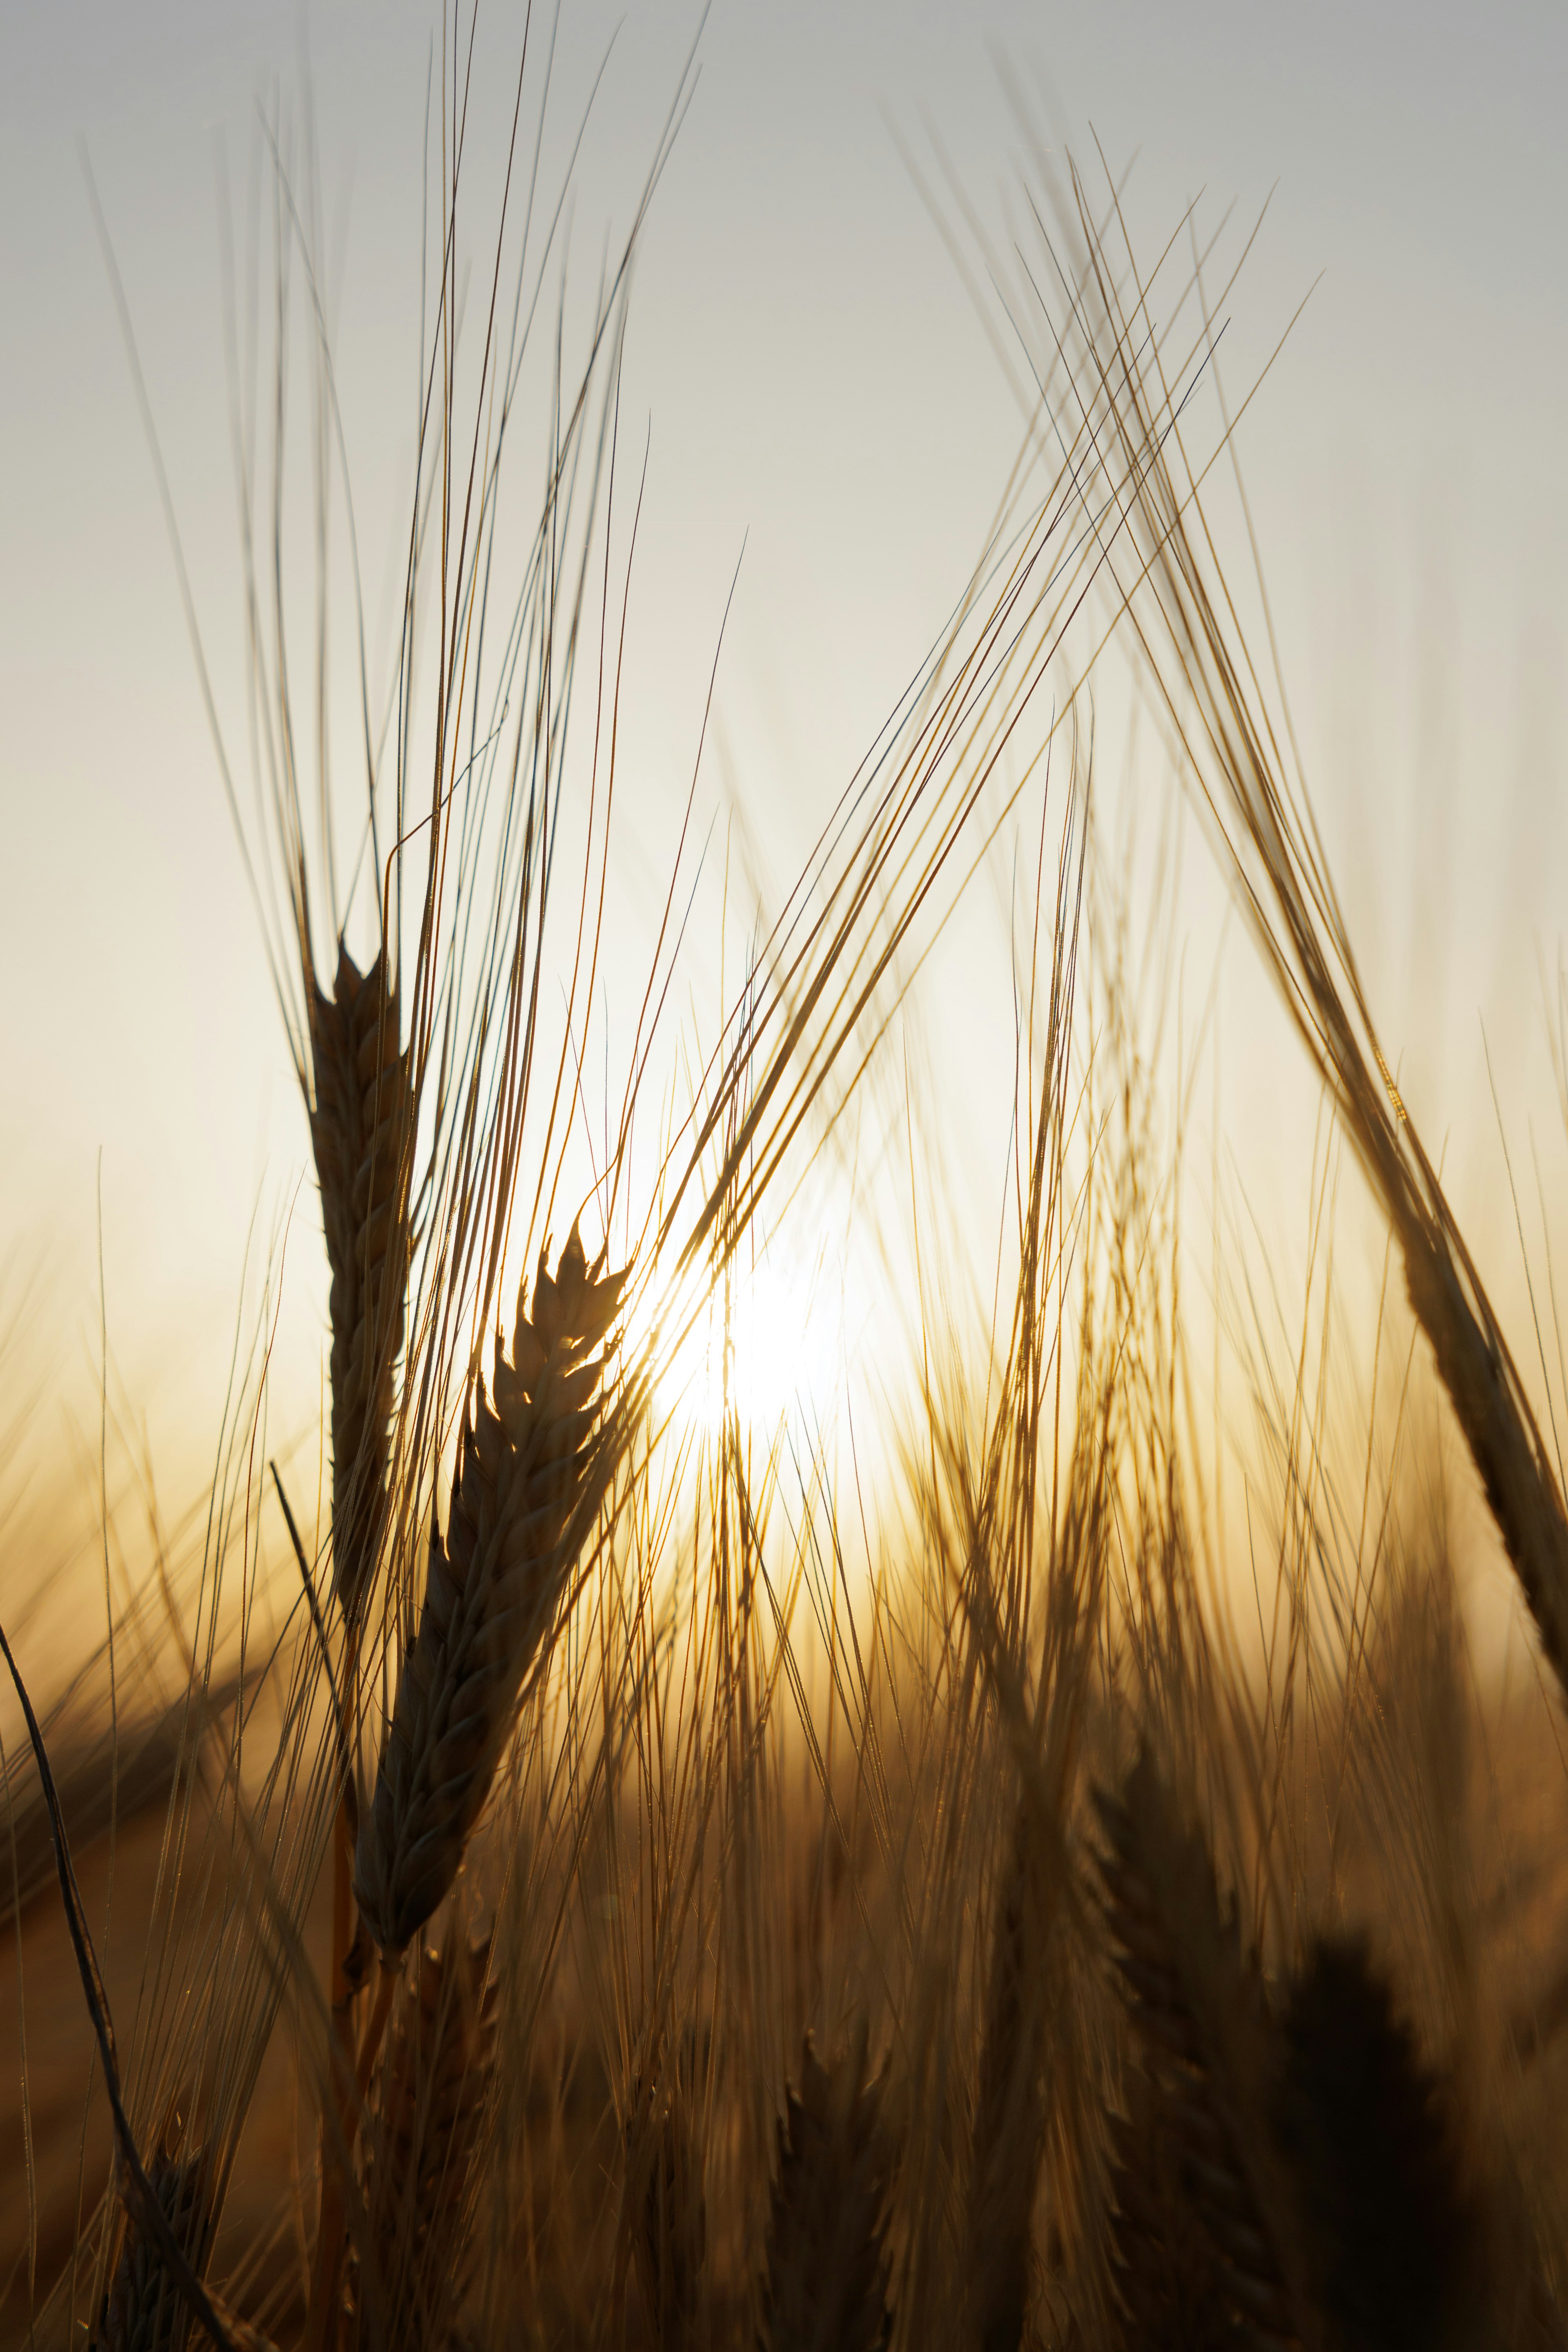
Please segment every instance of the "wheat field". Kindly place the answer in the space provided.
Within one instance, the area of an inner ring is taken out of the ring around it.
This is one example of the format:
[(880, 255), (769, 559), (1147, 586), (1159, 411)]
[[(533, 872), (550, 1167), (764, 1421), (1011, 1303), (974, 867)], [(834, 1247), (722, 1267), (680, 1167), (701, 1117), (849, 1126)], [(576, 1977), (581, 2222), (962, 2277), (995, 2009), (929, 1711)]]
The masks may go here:
[[(392, 697), (372, 714), (347, 819), (289, 645), (278, 503), (288, 365), (275, 404), (239, 404), (250, 768), (214, 733), (296, 1078), (311, 1177), (287, 1245), (321, 1252), (331, 1293), (316, 1419), (292, 1426), (269, 1388), (288, 1290), (268, 1261), (243, 1313), (211, 1487), (142, 1548), (137, 1590), (62, 1694), (7, 1602), (0, 2127), (0, 2339), (21, 2347), (502, 2352), (512, 2346), (767, 2347), (768, 2352), (1545, 2346), (1568, 2342), (1568, 1509), (1524, 1332), (1507, 1333), (1379, 1034), (1263, 646), (1209, 511), (1231, 425), (1198, 425), (1218, 299), (1195, 240), (1141, 255), (1103, 172), (1066, 166), (1037, 190), (1045, 337), (1025, 456), (947, 629), (782, 904), (765, 909), (704, 1044), (679, 1031), (689, 898), (679, 839), (619, 1085), (582, 1052), (608, 966), (629, 509), (638, 496), (617, 402), (642, 212), (605, 268), (574, 360), (560, 317), (520, 313), (500, 261), (512, 215), (470, 247), (459, 203), (467, 53), (454, 38), (437, 76), (443, 159)], [(1131, 969), (1141, 943), (1097, 814), (1093, 683), (1125, 662), (1172, 779), (1186, 792), (1385, 1257), (1369, 1362), (1302, 1330), (1294, 1363), (1252, 1367), (1260, 1444), (1243, 1578), (1221, 1534), (1179, 1169)], [(1015, 958), (1011, 1181), (986, 1302), (942, 1279), (955, 1237), (926, 1227), (887, 1388), (878, 1505), (746, 1389), (748, 1330), (777, 1223), (853, 1158), (857, 1108), (890, 1078), (899, 1013), (999, 832), (1038, 804)], [(334, 401), (315, 231), (282, 140), (269, 151), (279, 312), (306, 350), (319, 420)], [(1503, 1560), (1533, 1671), (1505, 1685), (1478, 1661), (1462, 1596), (1475, 1553)], [(505, 425), (527, 338), (554, 338), (548, 447), (516, 455)]]

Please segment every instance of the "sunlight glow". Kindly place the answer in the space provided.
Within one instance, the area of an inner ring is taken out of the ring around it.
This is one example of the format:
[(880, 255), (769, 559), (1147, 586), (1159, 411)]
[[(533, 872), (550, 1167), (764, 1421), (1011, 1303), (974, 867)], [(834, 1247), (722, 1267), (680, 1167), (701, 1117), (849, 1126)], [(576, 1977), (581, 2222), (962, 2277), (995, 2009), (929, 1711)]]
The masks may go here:
[[(839, 1317), (829, 1286), (807, 1271), (773, 1259), (733, 1266), (727, 1280), (707, 1295), (693, 1290), (660, 1318), (667, 1337), (656, 1349), (656, 1393), (662, 1408), (690, 1427), (717, 1432), (731, 1413), (750, 1428), (770, 1431), (789, 1414), (824, 1412), (835, 1382)], [(635, 1309), (629, 1337), (635, 1348), (650, 1335), (651, 1314), (639, 1332)]]

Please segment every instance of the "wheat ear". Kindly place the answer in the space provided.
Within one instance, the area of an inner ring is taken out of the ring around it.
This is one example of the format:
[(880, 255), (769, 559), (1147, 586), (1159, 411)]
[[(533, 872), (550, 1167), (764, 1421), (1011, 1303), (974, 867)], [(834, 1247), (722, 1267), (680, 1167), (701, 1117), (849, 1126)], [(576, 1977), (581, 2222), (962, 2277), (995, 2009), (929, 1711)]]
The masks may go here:
[[(184, 2299), (173, 2282), (160, 2252), (133, 2217), (127, 2219), (123, 2239), (103, 2304), (95, 2352), (170, 2352), (185, 2341), (189, 2320)], [(207, 2223), (205, 2167), (200, 2151), (180, 2159), (165, 2148), (148, 2166), (149, 2183), (171, 2231), (195, 2264)]]
[(421, 1951), (416, 1982), (406, 1989), (391, 2027), (368, 2137), (365, 2252), (360, 2265), (359, 2343), (378, 2352), (416, 2352), (416, 2347), (447, 2343), (466, 2291), (470, 2180), (486, 2111), (495, 2053), (495, 1986), (489, 1980), (489, 1940), (471, 1947), (455, 1936), (442, 1953)]
[(363, 974), (341, 948), (332, 996), (308, 982), (314, 1102), (310, 1118), (331, 1276), (333, 1584), (347, 1620), (358, 1619), (386, 1520), (395, 1362), (403, 1343), (410, 1253), (409, 1164), (414, 1112), (409, 1055), (399, 1048), (399, 1003), (384, 949)]
[(362, 1822), (355, 1856), (354, 1889), (363, 1919), (386, 1959), (395, 1961), (448, 1892), (511, 1731), (523, 1681), (553, 1621), (611, 1466), (606, 1447), (595, 1442), (603, 1359), (595, 1354), (615, 1318), (625, 1277), (590, 1270), (575, 1226), (552, 1280), (542, 1252), (530, 1317), (520, 1299), (510, 1363), (497, 1342), (492, 1398), (480, 1383), (462, 1434), (446, 1542), (433, 1527), (426, 1590), (416, 1637), (403, 1664), (371, 1807)]
[(864, 2029), (829, 2070), (818, 2061), (808, 2034), (804, 2048), (799, 2087), (787, 2092), (786, 2115), (779, 2127), (779, 2170), (773, 2196), (761, 2338), (764, 2352), (882, 2352), (891, 2336), (884, 2238), (891, 2163), (881, 2117), (879, 2083), (865, 2079), (866, 2037)]
[(1484, 2231), (1454, 2143), (1455, 2122), (1363, 1943), (1318, 1939), (1291, 1990), (1280, 2021), (1287, 2059), (1276, 2106), (1279, 2138), (1294, 2171), (1322, 2309), (1338, 2343), (1349, 2348), (1420, 2345), (1433, 2351), (1483, 2341), (1488, 2306)]
[(1247, 2340), (1258, 2344), (1321, 2344), (1290, 2179), (1275, 2143), (1272, 2122), (1281, 2069), (1280, 2044), (1258, 1969), (1241, 1948), (1236, 1919), (1222, 1911), (1212, 1864), (1201, 1834), (1186, 1827), (1150, 1758), (1143, 1756), (1116, 1800), (1099, 1793), (1096, 1802), (1109, 1847), (1100, 1863), (1106, 1907), (1123, 1996), (1176, 2125), (1183, 2167), (1198, 2188), (1197, 2211), (1225, 2273), (1226, 2298)]
[(354, 1939), (350, 1892), (355, 1807), (346, 1760), (356, 1715), (359, 1626), (388, 1516), (395, 1364), (403, 1341), (410, 1251), (409, 1186), (414, 1107), (408, 1055), (399, 1049), (400, 1013), (384, 947), (363, 974), (341, 943), (333, 992), (327, 996), (306, 961), (313, 1096), (310, 1118), (331, 1277), (332, 1510), (332, 1575), (345, 1625), (339, 1736), (345, 1762), (333, 1831), (331, 1946), (329, 1990), (337, 2076), (333, 2100), (323, 2104), (321, 2139), (321, 2201), (308, 2331), (311, 2352), (325, 2352), (338, 2286), (343, 2200), (342, 2154), (332, 2128), (332, 2107), (353, 2116), (354, 1971), (349, 1963)]
[(1134, 2065), (1126, 2072), (1126, 2110), (1110, 2117), (1110, 2273), (1122, 2321), (1116, 2336), (1119, 2352), (1209, 2352), (1217, 2345), (1239, 2345), (1239, 2332), (1227, 2266), (1204, 2224), (1204, 2200), (1212, 2186), (1192, 2147), (1174, 2097), (1151, 2070)]
[(1130, 2074), (1128, 2111), (1110, 2117), (1111, 2146), (1110, 2264), (1121, 2325), (1116, 2338), (1121, 2352), (1200, 2352), (1237, 2340), (1226, 2265), (1217, 2255), (1201, 2219), (1204, 2188), (1185, 2145), (1180, 2119), (1169, 2092), (1150, 2074), (1137, 2068)]

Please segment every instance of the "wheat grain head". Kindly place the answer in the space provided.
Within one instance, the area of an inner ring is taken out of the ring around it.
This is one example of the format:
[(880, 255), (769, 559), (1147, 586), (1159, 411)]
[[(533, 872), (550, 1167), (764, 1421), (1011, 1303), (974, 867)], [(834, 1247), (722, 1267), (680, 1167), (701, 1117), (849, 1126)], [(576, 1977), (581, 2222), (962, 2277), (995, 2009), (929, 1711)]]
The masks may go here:
[(396, 1359), (402, 1348), (410, 1255), (409, 1164), (415, 1108), (408, 1054), (399, 1048), (399, 1001), (384, 947), (363, 975), (342, 946), (331, 997), (308, 975), (313, 1092), (310, 1122), (331, 1276), (333, 1579), (345, 1616), (353, 1622), (360, 1612), (384, 1528)]
[(809, 2034), (804, 2047), (798, 2088), (787, 2091), (785, 2116), (779, 2125), (779, 2170), (773, 2195), (761, 2339), (765, 2352), (885, 2352), (892, 2328), (887, 2296), (884, 2236), (891, 2165), (880, 2113), (880, 2082), (867, 2079), (864, 2028), (829, 2069), (817, 2059)]
[[(134, 2219), (129, 2219), (104, 2303), (96, 2341), (97, 2352), (174, 2352), (187, 2340), (188, 2314), (184, 2300), (171, 2279), (162, 2256)], [(152, 2187), (170, 2227), (195, 2263), (208, 2224), (206, 2169), (200, 2150), (178, 2158), (167, 2142), (147, 2168)]]
[(542, 1251), (530, 1316), (520, 1297), (510, 1362), (497, 1341), (492, 1394), (479, 1384), (463, 1431), (446, 1541), (432, 1528), (426, 1591), (416, 1637), (402, 1665), (372, 1802), (363, 1820), (355, 1853), (354, 1890), (363, 1921), (386, 1959), (397, 1959), (450, 1888), (510, 1733), (522, 1685), (555, 1617), (608, 1468), (597, 1416), (604, 1359), (595, 1354), (615, 1318), (625, 1277), (589, 1269), (575, 1226), (552, 1278)]
[(1197, 2211), (1224, 2272), (1227, 2304), (1253, 2342), (1316, 2347), (1323, 2338), (1308, 2287), (1308, 2266), (1290, 2181), (1273, 2137), (1272, 2116), (1282, 2065), (1278, 2034), (1256, 1962), (1242, 1948), (1235, 1918), (1222, 1910), (1211, 1860), (1200, 1832), (1186, 1828), (1151, 1757), (1145, 1751), (1115, 1800), (1098, 1792), (1097, 1805), (1108, 1848), (1100, 1864), (1108, 1916), (1124, 2000), (1177, 2121), (1183, 2165), (1198, 2187)]
[(1320, 1937), (1291, 1987), (1281, 2021), (1286, 2063), (1277, 2099), (1278, 2128), (1298, 2182), (1304, 2225), (1325, 2315), (1343, 2352), (1479, 2345), (1489, 2340), (1486, 2259), (1479, 2210), (1462, 2172), (1452, 2112), (1445, 2112), (1441, 2086), (1420, 2058), (1363, 1942)]

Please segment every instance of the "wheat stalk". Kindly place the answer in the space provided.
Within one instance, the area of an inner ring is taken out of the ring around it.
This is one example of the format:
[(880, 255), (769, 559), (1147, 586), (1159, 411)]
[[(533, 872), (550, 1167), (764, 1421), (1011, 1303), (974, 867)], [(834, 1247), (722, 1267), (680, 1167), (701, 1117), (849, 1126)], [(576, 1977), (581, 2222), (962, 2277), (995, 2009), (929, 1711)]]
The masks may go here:
[(522, 1685), (552, 1622), (603, 1486), (607, 1460), (595, 1440), (603, 1359), (593, 1354), (614, 1322), (625, 1277), (590, 1271), (575, 1226), (552, 1279), (542, 1251), (530, 1317), (520, 1296), (510, 1363), (497, 1340), (492, 1397), (479, 1384), (471, 1417), (464, 1423), (446, 1542), (433, 1526), (426, 1596), (416, 1637), (402, 1665), (372, 1803), (363, 1821), (355, 1853), (354, 1889), (362, 1917), (386, 1961), (396, 1962), (451, 1886), (510, 1733)]
[[(1265, 2112), (1252, 2125), (1271, 2141), (1285, 2176), (1321, 2338), (1342, 2352), (1382, 2352), (1395, 2346), (1455, 2347), (1489, 2341), (1488, 2315), (1497, 2308), (1479, 2207), (1466, 2180), (1442, 2084), (1426, 2067), (1363, 1943), (1319, 1937), (1288, 1989), (1271, 2048), (1272, 2077)], [(1156, 2063), (1131, 2077), (1130, 2113), (1113, 2118), (1111, 2271), (1123, 2315), (1125, 2352), (1212, 2343), (1235, 2336), (1239, 2315), (1277, 2339), (1279, 2318), (1237, 2296), (1236, 2231), (1256, 2223), (1257, 2208), (1243, 2203), (1235, 2167), (1215, 2157), (1212, 2101), (1200, 2061), (1173, 2071), (1170, 1990), (1155, 1991), (1146, 1931), (1135, 1960), (1124, 1944), (1122, 1968), (1139, 1970)]]
[[(350, 1887), (356, 1799), (348, 1761), (357, 1706), (359, 1627), (390, 1509), (389, 1475), (395, 1365), (403, 1342), (411, 1245), (408, 1186), (415, 1107), (408, 1054), (400, 1049), (400, 1006), (384, 945), (363, 974), (342, 943), (331, 996), (319, 986), (302, 925), (312, 1083), (310, 1122), (330, 1270), (331, 1333), (332, 1576), (346, 1630), (338, 1733), (342, 1769), (331, 1855), (332, 1923), (329, 1998), (338, 2074), (336, 2104), (340, 2116), (353, 2116), (348, 2086), (353, 2072), (353, 2011), (359, 1981), (350, 1960), (353, 1934)], [(322, 2349), (337, 2288), (346, 2150), (333, 2136), (331, 2103), (323, 2102), (321, 2137), (321, 2199), (310, 2340)]]

